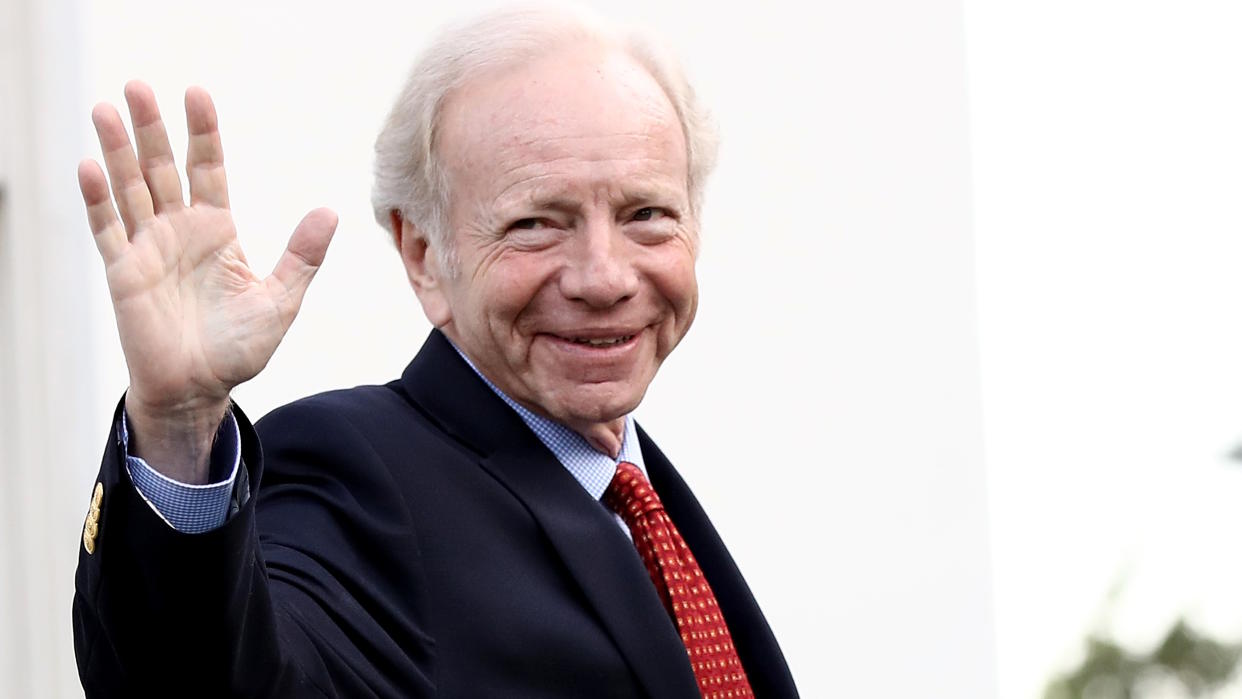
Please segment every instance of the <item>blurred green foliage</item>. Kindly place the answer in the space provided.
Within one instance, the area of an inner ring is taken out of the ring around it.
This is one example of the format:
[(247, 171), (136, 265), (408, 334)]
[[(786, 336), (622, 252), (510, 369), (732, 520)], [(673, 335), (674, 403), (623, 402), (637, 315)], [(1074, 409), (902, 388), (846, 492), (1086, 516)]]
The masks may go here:
[(1086, 655), (1077, 668), (1052, 680), (1045, 690), (1044, 699), (1171, 699), (1179, 697), (1206, 697), (1232, 679), (1242, 652), (1242, 643), (1228, 644), (1217, 641), (1198, 632), (1182, 619), (1169, 630), (1162, 642), (1149, 653), (1137, 653), (1126, 650), (1113, 640), (1094, 634), (1088, 638)]

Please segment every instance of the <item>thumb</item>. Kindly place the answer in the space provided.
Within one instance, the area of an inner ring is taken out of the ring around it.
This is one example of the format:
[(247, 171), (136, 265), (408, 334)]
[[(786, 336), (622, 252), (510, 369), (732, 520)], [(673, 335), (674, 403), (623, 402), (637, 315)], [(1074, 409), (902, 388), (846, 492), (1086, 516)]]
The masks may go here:
[(285, 250), (267, 281), (269, 286), (273, 280), (282, 288), (282, 308), (289, 316), (285, 323), (289, 323), (298, 309), (311, 280), (322, 264), (338, 223), (338, 216), (328, 208), (319, 208), (308, 213), (296, 227)]

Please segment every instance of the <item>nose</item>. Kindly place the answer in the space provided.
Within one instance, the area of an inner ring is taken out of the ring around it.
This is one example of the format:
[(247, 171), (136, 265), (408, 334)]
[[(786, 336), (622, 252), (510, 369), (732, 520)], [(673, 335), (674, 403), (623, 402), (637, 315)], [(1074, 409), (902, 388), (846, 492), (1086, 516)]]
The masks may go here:
[(560, 277), (560, 288), (566, 298), (582, 302), (593, 308), (608, 308), (632, 298), (638, 292), (639, 276), (634, 266), (629, 247), (632, 243), (623, 234), (616, 223), (610, 220), (592, 220), (584, 224), (571, 241), (568, 259)]

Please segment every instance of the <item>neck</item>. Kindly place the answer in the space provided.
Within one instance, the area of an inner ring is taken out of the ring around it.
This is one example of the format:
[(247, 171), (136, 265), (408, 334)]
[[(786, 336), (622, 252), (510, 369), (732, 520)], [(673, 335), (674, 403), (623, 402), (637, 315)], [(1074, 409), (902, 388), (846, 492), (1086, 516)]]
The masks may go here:
[[(600, 423), (563, 423), (583, 437), (592, 448), (614, 459), (618, 458), (624, 438), (625, 424), (625, 415), (611, 421)], [(473, 371), (486, 381), (492, 389), (507, 400), (512, 401), (504, 392), (491, 382), (472, 360), (461, 349), (447, 326), (440, 329), (459, 355), (463, 358)], [(526, 409), (554, 420), (556, 419), (531, 406), (523, 404)]]
[(568, 425), (583, 437), (594, 449), (615, 459), (619, 456), (624, 436), (625, 424), (625, 417), (620, 418), (606, 423), (591, 423), (580, 425)]

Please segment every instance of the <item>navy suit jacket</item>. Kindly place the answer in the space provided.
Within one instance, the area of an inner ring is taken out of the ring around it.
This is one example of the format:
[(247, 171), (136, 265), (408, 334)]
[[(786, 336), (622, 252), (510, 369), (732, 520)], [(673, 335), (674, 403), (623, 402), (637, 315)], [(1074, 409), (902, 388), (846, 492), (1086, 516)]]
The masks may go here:
[[(635, 550), (604, 506), (589, 496), (517, 415), (480, 380), (439, 332), (434, 332), (399, 381), (321, 394), (277, 409), (253, 427), (238, 410), (243, 457), (253, 495), (223, 527), (204, 534), (179, 534), (158, 518), (129, 482), (117, 431), (113, 430), (99, 477), (104, 489), (95, 552), (80, 551), (73, 611), (79, 672), (89, 697), (197, 696), (292, 697), (640, 697), (692, 699), (699, 695), (686, 651)], [(778, 644), (729, 554), (690, 490), (645, 433), (638, 432), (649, 477), (716, 593), (757, 697), (796, 697), (797, 693)]]

